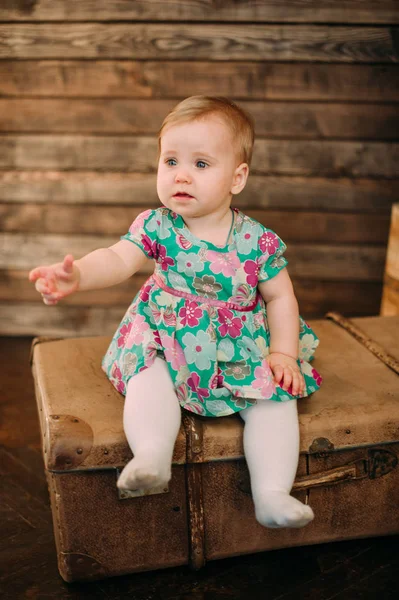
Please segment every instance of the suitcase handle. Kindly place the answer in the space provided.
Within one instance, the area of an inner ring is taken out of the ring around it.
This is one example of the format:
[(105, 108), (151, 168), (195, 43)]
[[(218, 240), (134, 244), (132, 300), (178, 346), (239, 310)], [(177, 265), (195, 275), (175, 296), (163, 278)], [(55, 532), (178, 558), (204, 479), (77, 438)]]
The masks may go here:
[[(369, 449), (367, 456), (332, 469), (308, 475), (297, 477), (291, 491), (297, 491), (308, 490), (312, 488), (339, 484), (344, 482), (357, 480), (366, 478), (375, 479), (383, 476), (395, 469), (398, 463), (398, 459), (395, 453), (388, 449)], [(245, 464), (245, 471), (242, 472), (238, 482), (238, 487), (243, 493), (251, 494), (250, 486), (249, 473)]]
[(299, 491), (311, 488), (337, 484), (347, 481), (368, 477), (367, 468), (367, 460), (361, 459), (352, 463), (326, 471), (296, 478), (292, 490), (295, 491)]

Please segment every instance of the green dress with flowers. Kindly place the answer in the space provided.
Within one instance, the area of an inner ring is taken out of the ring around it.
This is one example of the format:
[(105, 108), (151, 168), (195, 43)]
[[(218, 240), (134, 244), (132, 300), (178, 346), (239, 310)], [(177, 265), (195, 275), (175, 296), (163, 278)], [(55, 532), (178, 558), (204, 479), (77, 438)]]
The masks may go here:
[[(124, 316), (103, 359), (102, 368), (118, 391), (125, 395), (127, 382), (132, 376), (149, 367), (157, 355), (165, 358), (181, 407), (203, 416), (217, 417), (232, 414), (250, 406), (262, 399), (285, 401), (297, 398), (274, 382), (273, 375), (266, 359), (269, 352), (270, 337), (265, 304), (257, 289), (257, 285), (274, 277), (288, 264), (283, 254), (287, 246), (274, 232), (235, 209), (236, 217), (229, 243), (224, 248), (199, 239), (190, 232), (181, 216), (163, 207), (141, 213), (132, 224), (127, 234), (121, 238), (136, 244), (147, 256), (155, 260), (155, 270), (136, 296)], [(298, 365), (304, 377), (307, 396), (320, 388), (321, 376), (310, 364), (319, 340), (307, 323), (300, 316), (299, 352)]]

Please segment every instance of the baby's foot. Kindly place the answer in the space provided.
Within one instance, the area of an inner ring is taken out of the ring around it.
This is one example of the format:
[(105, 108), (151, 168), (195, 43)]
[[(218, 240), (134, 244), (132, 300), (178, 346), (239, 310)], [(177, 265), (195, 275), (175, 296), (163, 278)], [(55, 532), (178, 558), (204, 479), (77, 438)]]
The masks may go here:
[(170, 466), (160, 465), (150, 461), (137, 458), (133, 458), (124, 468), (117, 481), (117, 488), (124, 490), (146, 490), (166, 486), (171, 477), (171, 471)]
[(305, 526), (314, 519), (314, 514), (311, 508), (305, 505), (285, 492), (271, 491), (267, 490), (260, 496), (255, 503), (256, 518), (261, 525), (270, 528), (281, 528), (285, 527), (298, 528)]

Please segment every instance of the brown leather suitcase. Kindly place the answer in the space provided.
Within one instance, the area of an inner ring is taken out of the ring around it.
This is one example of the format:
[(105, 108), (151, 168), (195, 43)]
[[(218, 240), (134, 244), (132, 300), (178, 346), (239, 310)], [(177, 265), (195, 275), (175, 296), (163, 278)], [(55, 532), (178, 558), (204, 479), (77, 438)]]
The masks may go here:
[(109, 343), (109, 337), (52, 340), (37, 338), (33, 345), (33, 368), (43, 441), (43, 452), (51, 502), (60, 574), (67, 581), (88, 580), (128, 573), (187, 564), (199, 569), (207, 561), (230, 556), (286, 547), (353, 538), (399, 533), (399, 471), (397, 467), (399, 448), (399, 317), (371, 317), (348, 320), (330, 312), (328, 318), (309, 322), (321, 341), (313, 363), (324, 379), (322, 388), (310, 397), (299, 401), (301, 441), (301, 455), (293, 493), (313, 506), (315, 520), (302, 529), (267, 529), (256, 523), (242, 445), (242, 422), (238, 415), (220, 418), (202, 418), (183, 411), (183, 423), (176, 442), (172, 478), (168, 489), (154, 490), (144, 496), (121, 494), (116, 486), (117, 472), (132, 457), (122, 427), (123, 398), (110, 384), (101, 369), (101, 358)]

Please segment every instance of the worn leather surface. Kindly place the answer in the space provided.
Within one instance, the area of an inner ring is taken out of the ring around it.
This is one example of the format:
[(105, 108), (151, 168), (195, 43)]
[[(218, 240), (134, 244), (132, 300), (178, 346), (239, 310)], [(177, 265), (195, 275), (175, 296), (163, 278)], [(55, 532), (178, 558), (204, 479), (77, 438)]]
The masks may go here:
[[(123, 431), (122, 420), (124, 398), (113, 388), (100, 368), (101, 359), (110, 341), (109, 336), (48, 341), (36, 344), (33, 354), (33, 368), (44, 441), (44, 454), (47, 469), (57, 471), (101, 469), (124, 465), (132, 456)], [(340, 327), (328, 320), (314, 320), (309, 323), (321, 340), (313, 364), (323, 377), (323, 385), (318, 392), (298, 402), (300, 417), (301, 452), (307, 452), (316, 438), (327, 438), (334, 450), (399, 441), (399, 379), (397, 375)], [(243, 422), (237, 414), (229, 417), (201, 419), (203, 440), (201, 462), (238, 459), (243, 456), (242, 437)], [(352, 320), (391, 354), (399, 358), (399, 316), (358, 318)], [(173, 461), (176, 465), (186, 462), (186, 438), (182, 427), (176, 442)]]
[[(399, 533), (399, 486), (398, 467), (375, 480), (367, 476), (360, 479), (308, 490), (308, 503), (314, 509), (315, 519), (305, 527), (300, 529), (266, 529), (256, 522), (251, 495), (242, 492), (240, 483), (245, 467), (244, 461), (230, 461), (223, 463), (209, 462), (201, 465), (205, 529), (205, 554), (207, 560), (224, 558), (229, 556), (288, 547), (335, 541), (361, 537), (369, 537)], [(310, 473), (321, 473), (357, 460), (368, 459), (368, 447), (334, 452), (321, 456), (301, 456), (297, 475), (304, 475), (307, 467)], [(381, 446), (399, 457), (399, 444)], [(305, 502), (305, 492), (292, 494)], [(306, 458), (308, 462), (308, 467), (304, 463)]]
[(170, 493), (123, 500), (118, 499), (115, 471), (64, 473), (60, 474), (47, 472), (47, 477), (51, 500), (55, 536), (58, 553), (58, 564), (61, 575), (66, 581), (89, 580), (127, 573), (180, 565), (188, 562), (188, 536), (185, 467), (178, 465), (173, 468), (173, 478), (168, 489)]

